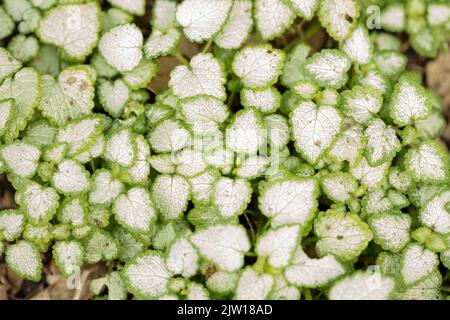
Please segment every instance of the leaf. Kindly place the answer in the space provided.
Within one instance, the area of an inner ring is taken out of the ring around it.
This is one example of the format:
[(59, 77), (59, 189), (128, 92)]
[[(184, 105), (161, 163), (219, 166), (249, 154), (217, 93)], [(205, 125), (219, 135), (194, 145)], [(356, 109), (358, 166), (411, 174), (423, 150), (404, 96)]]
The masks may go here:
[(362, 157), (357, 166), (350, 169), (350, 173), (365, 186), (371, 189), (375, 188), (381, 185), (385, 181), (390, 164), (389, 162), (385, 162), (377, 167), (370, 166), (365, 157)]
[(420, 281), (416, 284), (407, 287), (401, 291), (396, 294), (395, 298), (401, 300), (442, 300), (441, 286), (442, 288), (442, 276), (439, 271), (435, 271), (427, 277)]
[(17, 193), (15, 199), (22, 209), (28, 221), (37, 224), (41, 224), (51, 220), (59, 207), (59, 200), (60, 198), (57, 192), (51, 187), (44, 187), (35, 182), (31, 182)]
[(241, 104), (245, 107), (254, 107), (263, 113), (272, 113), (276, 111), (280, 107), (281, 101), (281, 95), (277, 89), (273, 87), (266, 87), (268, 88), (256, 89), (249, 89), (245, 88), (241, 91), (240, 95), (241, 99)]
[(385, 162), (390, 162), (401, 149), (401, 144), (396, 135), (394, 128), (385, 124), (383, 120), (379, 119), (374, 119), (369, 124), (364, 133), (367, 138), (367, 144), (365, 152), (365, 155), (369, 165), (374, 166), (380, 165)]
[(4, 210), (0, 211), (0, 238), (10, 242), (12, 242), (18, 238), (19, 238), (22, 233), (23, 229), (24, 229), (25, 219), (22, 213), (18, 210), (10, 209), (12, 210)]
[(320, 258), (330, 253), (334, 255), (338, 258), (344, 260), (349, 260), (358, 257), (372, 239), (372, 234), (368, 226), (358, 215), (329, 210), (325, 213), (321, 213), (314, 222), (314, 231), (319, 239), (315, 246)]
[(125, 128), (114, 130), (111, 134), (107, 139), (106, 143), (105, 154), (105, 159), (118, 164), (123, 167), (128, 168), (134, 165), (136, 161), (137, 151), (137, 146), (135, 136), (131, 133), (129, 129)]
[(371, 88), (364, 87), (360, 86), (354, 86), (351, 90), (347, 90), (341, 93), (341, 107), (345, 115), (353, 118), (357, 122), (361, 124), (367, 124), (381, 109), (383, 100), (381, 94), (377, 91)]
[(226, 147), (232, 151), (239, 153), (252, 154), (250, 155), (256, 154), (257, 150), (262, 146), (264, 142), (263, 138), (264, 134), (263, 129), (263, 123), (259, 112), (254, 108), (241, 109), (236, 113), (227, 128), (226, 133)]
[(205, 287), (198, 283), (192, 282), (188, 285), (187, 290), (186, 300), (209, 300), (209, 294)]
[(337, 161), (348, 161), (351, 167), (356, 166), (361, 158), (366, 144), (366, 139), (363, 133), (361, 126), (355, 123), (349, 119), (344, 119), (344, 130), (341, 136), (339, 136), (329, 151), (328, 156)]
[(280, 268), (287, 267), (290, 261), (300, 236), (300, 227), (297, 225), (290, 225), (286, 226), (283, 226), (276, 229), (271, 229), (258, 238), (255, 251), (258, 257), (266, 257), (269, 265), (274, 268)]
[(306, 60), (303, 66), (306, 75), (323, 87), (329, 87), (337, 89), (341, 88), (346, 83), (348, 79), (347, 71), (351, 68), (351, 62), (345, 54), (336, 49), (323, 49)]
[[(310, 100), (314, 99), (319, 90), (319, 88), (313, 81), (305, 80), (301, 80), (293, 84), (291, 88), (293, 92), (302, 98), (306, 100)], [(322, 103), (326, 105), (328, 104), (324, 103)]]
[(351, 275), (337, 281), (331, 288), (328, 294), (329, 300), (389, 300), (394, 291), (395, 283), (394, 279), (385, 276), (378, 272), (368, 272), (356, 271)]
[(241, 274), (236, 290), (235, 300), (265, 300), (272, 288), (274, 283), (273, 276), (269, 274), (259, 274), (255, 271), (248, 266)]
[(149, 299), (156, 298), (164, 294), (167, 290), (167, 284), (171, 275), (164, 262), (164, 260), (159, 253), (152, 251), (147, 251), (137, 256), (131, 261), (127, 263), (121, 274), (127, 288), (129, 292), (133, 293), (135, 296)]
[(8, 14), (3, 8), (4, 7), (0, 7), (0, 20), (2, 21), (2, 25), (0, 28), (0, 39), (3, 39), (8, 37), (13, 33), (15, 26), (14, 22), (10, 16)]
[(86, 193), (90, 187), (91, 182), (90, 181), (89, 173), (81, 164), (76, 161), (72, 160), (65, 160), (59, 164), (55, 173), (52, 178), (52, 186), (60, 192), (67, 195), (72, 194)]
[(125, 82), (132, 90), (136, 90), (140, 89), (145, 88), (150, 81), (156, 74), (158, 70), (158, 65), (152, 61), (142, 60), (138, 66), (131, 71), (125, 73), (123, 78)]
[(423, 87), (416, 83), (414, 79), (408, 76), (402, 76), (395, 86), (392, 96), (389, 108), (390, 108), (390, 115), (395, 123), (398, 125), (403, 126), (414, 123), (415, 121), (424, 119), (429, 116), (431, 109), (431, 101), (429, 95)]
[(148, 138), (150, 145), (152, 149), (159, 153), (168, 152), (175, 152), (182, 149), (187, 146), (190, 140), (190, 135), (189, 131), (184, 128), (179, 122), (169, 119), (164, 121), (155, 127), (149, 134)]
[(53, 254), (56, 263), (59, 269), (63, 274), (67, 278), (79, 272), (80, 272), (80, 268), (83, 262), (84, 250), (82, 246), (79, 242), (75, 241), (59, 241), (54, 244), (53, 249)]
[(370, 191), (365, 194), (362, 201), (363, 210), (362, 211), (362, 217), (372, 216), (379, 213), (385, 213), (393, 209), (393, 205), (383, 189), (375, 189), (377, 190)]
[(4, 145), (0, 150), (1, 159), (5, 167), (11, 172), (23, 178), (33, 177), (36, 172), (41, 154), (40, 150), (33, 145), (26, 143), (19, 141)]
[(98, 136), (94, 143), (90, 148), (74, 157), (74, 160), (76, 160), (83, 164), (85, 164), (93, 160), (102, 156), (104, 156), (105, 144), (105, 140), (104, 135), (99, 135), (101, 136)]
[(9, 51), (4, 48), (0, 48), (0, 82), (1, 82), (5, 79), (12, 76), (13, 75), (18, 71), (19, 71), (22, 66), (22, 63), (13, 56)]
[(119, 196), (115, 201), (113, 205), (113, 211), (118, 222), (125, 228), (138, 233), (145, 233), (149, 232), (152, 225), (156, 219), (156, 213), (153, 202), (150, 197), (149, 193), (143, 187), (135, 187), (128, 190), (128, 192)]
[(92, 146), (102, 132), (105, 123), (105, 119), (96, 115), (92, 115), (80, 119), (69, 121), (66, 126), (60, 128), (55, 140), (60, 143), (67, 143), (68, 149), (67, 151), (69, 156), (72, 157), (87, 149)]
[(439, 233), (444, 234), (450, 233), (450, 214), (445, 205), (450, 201), (450, 192), (447, 188), (442, 191), (433, 190), (432, 196), (429, 200), (425, 202), (420, 211), (418, 217), (420, 222), (434, 231)]
[(429, 25), (434, 26), (439, 26), (444, 25), (449, 21), (450, 17), (450, 8), (448, 4), (438, 3), (429, 3), (427, 7), (427, 21)]
[(363, 73), (358, 82), (359, 86), (367, 87), (378, 90), (382, 93), (386, 93), (390, 86), (388, 82), (387, 77), (377, 70), (370, 70), (368, 71)]
[(176, 13), (176, 20), (183, 29), (186, 36), (190, 41), (199, 43), (212, 38), (219, 32), (229, 16), (229, 13), (233, 5), (233, 1), (229, 0), (218, 0), (214, 1), (202, 0), (185, 0), (180, 4), (178, 5)]
[(37, 39), (33, 36), (26, 37), (25, 35), (16, 35), (9, 41), (8, 46), (8, 50), (12, 53), (14, 57), (18, 59), (24, 63), (31, 61), (38, 53), (39, 49), (39, 43)]
[(203, 154), (199, 151), (194, 150), (187, 148), (178, 152), (174, 158), (175, 163), (177, 164), (176, 173), (184, 177), (192, 177), (201, 173), (205, 171), (207, 166), (203, 158)]
[(269, 45), (258, 45), (256, 46), (250, 46), (243, 49), (236, 54), (233, 60), (232, 65), (233, 72), (240, 78), (243, 85), (253, 89), (265, 87), (276, 83), (278, 78), (282, 71), (285, 58), (284, 52), (278, 49), (274, 49)]
[(374, 235), (374, 242), (380, 245), (385, 250), (394, 252), (398, 252), (404, 248), (410, 241), (410, 234), (411, 219), (408, 214), (396, 213), (381, 213), (373, 216), (369, 218), (368, 223)]
[(326, 194), (328, 198), (335, 202), (339, 202), (344, 203), (348, 201), (352, 198), (352, 194), (356, 192), (358, 187), (358, 184), (352, 175), (348, 173), (344, 172), (334, 172), (322, 176), (320, 183), (322, 190)]
[(408, 151), (405, 157), (405, 167), (407, 171), (411, 176), (415, 182), (422, 183), (439, 183), (447, 181), (449, 176), (449, 164), (446, 152), (440, 144), (434, 141), (429, 140), (423, 142), (417, 147)]
[(145, 0), (108, 0), (109, 3), (113, 6), (121, 9), (134, 15), (140, 16), (144, 16), (146, 4)]
[(137, 150), (137, 154), (136, 163), (131, 167), (127, 169), (128, 176), (126, 180), (130, 183), (140, 184), (146, 181), (150, 173), (150, 163), (148, 159), (150, 156), (150, 148), (148, 143), (142, 135), (136, 136)]
[(410, 285), (414, 284), (423, 279), (435, 271), (439, 263), (437, 255), (433, 252), (427, 249), (416, 243), (414, 243), (407, 246), (404, 250), (402, 254), (401, 265), (401, 276), (405, 284)]
[(375, 56), (375, 61), (377, 68), (381, 73), (387, 77), (398, 77), (405, 69), (408, 61), (406, 56), (398, 52), (394, 51), (383, 51)]
[(166, 153), (168, 154), (162, 154), (151, 156), (149, 160), (150, 164), (154, 169), (160, 173), (167, 174), (174, 174), (175, 172), (175, 164), (173, 161), (173, 157), (171, 153)]
[(190, 195), (190, 185), (186, 179), (177, 175), (159, 175), (155, 180), (152, 187), (152, 196), (155, 202), (155, 204), (161, 215), (164, 220), (173, 220), (179, 218), (186, 209)]
[(99, 169), (94, 172), (92, 179), (92, 183), (93, 187), (89, 195), (89, 203), (93, 204), (104, 205), (108, 205), (112, 203), (123, 190), (124, 186), (120, 180), (116, 179), (112, 176), (111, 172), (105, 169)]
[(94, 3), (88, 3), (86, 4), (66, 4), (55, 7), (47, 11), (41, 20), (36, 32), (38, 36), (43, 43), (54, 45), (63, 49), (70, 57), (82, 59), (90, 55), (97, 44), (98, 39), (98, 35), (100, 31), (100, 18), (101, 10), (98, 4)]
[(95, 81), (87, 69), (82, 67), (70, 67), (63, 70), (59, 75), (56, 81), (52, 76), (48, 75), (41, 76), (42, 86), (42, 98), (41, 102), (38, 106), (44, 116), (49, 119), (51, 123), (61, 126), (65, 124), (71, 119), (76, 119), (89, 114), (94, 107), (94, 83)]
[(292, 23), (295, 18), (295, 15), (292, 9), (282, 0), (255, 0), (255, 6), (254, 13), (257, 29), (264, 40), (271, 40), (282, 34)]
[(0, 136), (3, 136), (7, 128), (8, 122), (10, 121), (13, 111), (12, 111), (14, 107), (15, 101), (14, 99), (6, 99), (8, 100), (4, 100), (0, 101)]
[(118, 257), (120, 248), (118, 241), (112, 237), (110, 233), (100, 229), (94, 229), (85, 241), (84, 248), (85, 246), (85, 261), (91, 264), (96, 263), (100, 261), (108, 261), (116, 259)]
[(337, 259), (332, 255), (328, 255), (321, 258), (314, 259), (307, 256), (307, 254), (300, 248), (298, 248), (295, 253), (291, 265), (285, 270), (284, 274), (288, 282), (296, 286), (303, 287), (308, 287), (312, 288), (321, 287), (327, 284), (345, 273), (345, 269)]
[(325, 152), (330, 148), (341, 130), (343, 120), (338, 110), (329, 106), (317, 106), (312, 102), (301, 102), (290, 115), (290, 121), (295, 145), (305, 160), (313, 165), (317, 163)]
[(4, 80), (0, 87), (0, 100), (13, 98), (15, 102), (5, 134), (5, 141), (11, 141), (17, 138), (21, 130), (25, 129), (27, 123), (33, 115), (35, 107), (38, 106), (41, 93), (41, 85), (40, 78), (37, 71), (32, 68), (24, 68), (19, 71), (11, 78)]
[(430, 58), (436, 58), (439, 48), (439, 41), (436, 36), (432, 29), (428, 28), (425, 28), (415, 34), (411, 34), (410, 39), (411, 46), (416, 52), (422, 56)]
[(186, 278), (193, 276), (197, 273), (199, 257), (195, 249), (191, 243), (185, 238), (181, 238), (176, 240), (170, 247), (166, 261), (167, 268), (174, 274), (178, 274)]
[(215, 36), (214, 41), (218, 46), (224, 49), (236, 49), (240, 47), (244, 44), (250, 33), (253, 26), (252, 7), (252, 0), (236, 0), (234, 3), (230, 12), (229, 17), (219, 33)]
[(113, 118), (119, 118), (122, 114), (128, 101), (130, 100), (131, 96), (131, 91), (124, 81), (122, 79), (118, 79), (113, 82), (105, 81), (100, 83), (97, 89), (98, 94), (100, 103), (105, 111), (109, 113)]
[(227, 218), (239, 215), (245, 210), (251, 199), (252, 190), (250, 184), (246, 180), (240, 179), (233, 180), (233, 179), (225, 177), (221, 177), (214, 186), (212, 202), (218, 208), (219, 212), (223, 217)]
[(288, 122), (286, 118), (278, 114), (273, 114), (264, 117), (264, 124), (268, 133), (268, 141), (269, 145), (273, 148), (277, 148), (281, 149), (283, 147), (287, 145), (290, 139), (290, 134)]
[(60, 211), (58, 214), (58, 220), (62, 223), (68, 224), (72, 226), (77, 227), (85, 225), (87, 221), (88, 207), (86, 200), (83, 198), (65, 198), (61, 206)]
[(195, 97), (180, 100), (179, 105), (182, 114), (186, 123), (189, 124), (193, 132), (198, 134), (205, 135), (215, 132), (220, 126), (223, 123), (228, 119), (229, 113), (228, 107), (220, 100), (211, 96), (200, 95)]
[(319, 5), (319, 0), (287, 0), (287, 4), (288, 2), (293, 8), (297, 14), (306, 20), (311, 20), (314, 16), (316, 10), (318, 9)]
[(283, 275), (277, 275), (279, 276), (275, 276), (275, 282), (271, 292), (269, 296), (269, 299), (280, 300), (299, 300), (301, 296), (300, 293), (299, 289), (293, 286), (289, 285), (289, 284), (285, 279)]
[(46, 119), (42, 119), (37, 121), (30, 124), (25, 131), (22, 141), (38, 146), (43, 148), (52, 144), (55, 138), (57, 132), (57, 128), (49, 124), (49, 123)]
[(321, 0), (319, 7), (318, 16), (321, 23), (326, 29), (327, 31), (335, 40), (340, 42), (347, 38), (355, 25), (360, 13), (358, 2), (353, 0)]
[(6, 250), (6, 262), (9, 268), (22, 278), (28, 280), (36, 282), (40, 281), (42, 269), (42, 263), (40, 258), (39, 253), (35, 246), (30, 243), (26, 241), (20, 241), (15, 244), (8, 246)]
[(373, 54), (373, 46), (370, 40), (368, 31), (363, 25), (358, 26), (342, 44), (342, 49), (348, 56), (353, 62), (363, 65), (369, 63), (372, 58)]
[(269, 183), (261, 192), (258, 201), (258, 207), (264, 215), (271, 219), (271, 226), (274, 227), (290, 224), (298, 224), (304, 228), (310, 220), (314, 217), (318, 204), (317, 200), (318, 194), (318, 188), (316, 180), (312, 178), (304, 178), (296, 177), (276, 181)]
[(412, 179), (408, 174), (407, 172), (397, 167), (391, 167), (389, 171), (388, 180), (390, 185), (403, 193), (406, 193), (411, 186), (412, 184)]
[(262, 156), (254, 155), (253, 156), (247, 157), (239, 164), (235, 171), (237, 177), (250, 180), (262, 176), (266, 168), (270, 164), (270, 160), (266, 157)]
[(405, 11), (403, 3), (393, 3), (387, 5), (383, 10), (381, 16), (381, 26), (386, 30), (392, 32), (402, 32), (405, 27)]
[(208, 53), (199, 53), (191, 59), (189, 67), (183, 65), (175, 67), (170, 74), (169, 86), (172, 90), (174, 95), (181, 99), (195, 96), (203, 94), (215, 97), (221, 100), (225, 100), (226, 96), (225, 89), (223, 86), (226, 82), (226, 75), (223, 67), (218, 60), (214, 58), (212, 54)]
[(143, 46), (143, 36), (141, 31), (135, 24), (125, 24), (113, 28), (102, 36), (99, 43), (99, 51), (105, 59), (107, 63), (116, 69), (120, 72), (127, 72), (132, 70), (139, 65), (143, 56), (142, 48)]
[(244, 253), (250, 251), (250, 245), (247, 234), (244, 228), (238, 225), (230, 224), (218, 224), (195, 232), (190, 239), (192, 243), (199, 251), (202, 256), (218, 266), (220, 270), (232, 272), (241, 268), (244, 264)]
[(191, 186), (192, 192), (192, 199), (194, 203), (209, 203), (214, 189), (214, 185), (220, 176), (219, 172), (212, 170), (206, 170), (206, 171), (189, 179), (189, 182)]
[(162, 30), (163, 31), (167, 31), (175, 26), (175, 17), (176, 13), (177, 3), (170, 0), (157, 0), (153, 3), (153, 7), (151, 23), (154, 29)]
[(169, 29), (166, 33), (158, 30), (154, 30), (149, 37), (146, 42), (143, 48), (146, 59), (154, 59), (161, 56), (165, 56), (171, 54), (175, 50), (179, 43), (181, 36), (180, 32), (176, 29)]
[(281, 76), (281, 83), (286, 86), (291, 86), (297, 82), (305, 79), (303, 64), (306, 60), (311, 51), (311, 47), (305, 43), (298, 43), (288, 54), (284, 66), (283, 72)]

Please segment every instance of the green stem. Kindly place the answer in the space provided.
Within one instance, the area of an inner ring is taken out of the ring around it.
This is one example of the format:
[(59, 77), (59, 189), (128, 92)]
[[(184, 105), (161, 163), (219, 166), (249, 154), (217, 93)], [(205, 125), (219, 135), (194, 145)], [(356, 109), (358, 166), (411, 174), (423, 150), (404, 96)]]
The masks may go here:
[(245, 211), (244, 213), (243, 213), (246, 220), (249, 226), (252, 239), (252, 243), (255, 243), (256, 239), (256, 235), (254, 229), (250, 220), (247, 214), (246, 213)]
[(306, 30), (303, 34), (303, 42), (311, 37), (321, 29), (321, 24), (318, 22), (316, 22)]
[(232, 89), (231, 94), (229, 97), (227, 104), (230, 109), (231, 107), (231, 105), (233, 101), (235, 96), (236, 91), (233, 87), (233, 91)]
[(202, 52), (202, 53), (206, 53), (210, 47), (212, 43), (212, 37), (206, 44), (203, 49)]
[(95, 160), (91, 160), (90, 163), (90, 165), (92, 172), (95, 172), (96, 168), (94, 161)]
[(304, 288), (303, 290), (305, 297), (306, 300), (312, 300), (312, 296), (311, 292), (309, 288)]
[(450, 293), (450, 287), (446, 286), (443, 286), (441, 289), (442, 291)]
[(188, 60), (178, 51), (173, 55), (180, 61), (180, 62), (187, 66), (191, 65), (190, 64)]

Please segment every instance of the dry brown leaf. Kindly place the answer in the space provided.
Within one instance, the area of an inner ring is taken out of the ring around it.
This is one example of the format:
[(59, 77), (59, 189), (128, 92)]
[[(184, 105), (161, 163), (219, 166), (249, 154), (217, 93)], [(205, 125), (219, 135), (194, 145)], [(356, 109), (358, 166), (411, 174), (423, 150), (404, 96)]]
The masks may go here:
[(427, 85), (433, 89), (442, 97), (445, 108), (448, 109), (450, 106), (450, 51), (445, 54), (441, 54), (438, 58), (427, 63), (426, 68), (426, 79)]
[[(156, 60), (159, 66), (158, 73), (151, 81), (147, 86), (153, 93), (157, 94), (167, 89), (170, 73), (175, 67), (182, 63), (176, 58), (172, 56), (168, 56), (166, 57), (161, 57)], [(179, 48), (180, 53), (188, 59), (188, 60), (201, 51), (201, 47), (197, 44), (192, 43), (188, 41), (185, 37), (181, 37)]]

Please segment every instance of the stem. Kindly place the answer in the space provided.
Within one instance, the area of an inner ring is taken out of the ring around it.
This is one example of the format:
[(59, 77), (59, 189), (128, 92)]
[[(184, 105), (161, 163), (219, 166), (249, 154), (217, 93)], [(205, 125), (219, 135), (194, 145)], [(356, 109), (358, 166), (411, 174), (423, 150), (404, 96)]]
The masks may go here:
[(304, 288), (303, 291), (304, 291), (305, 299), (308, 300), (312, 300), (312, 297), (311, 292), (309, 288)]
[(450, 287), (446, 286), (443, 286), (441, 289), (441, 291), (448, 292), (450, 292)]
[(321, 29), (321, 27), (320, 23), (316, 22), (306, 30), (303, 35), (303, 39), (304, 41), (308, 39), (314, 35), (315, 33)]
[(174, 55), (180, 62), (187, 66), (190, 66), (189, 62), (178, 50)]
[(253, 257), (257, 257), (257, 254), (253, 252), (248, 252), (244, 254), (246, 255), (244, 256)]
[(210, 47), (212, 43), (212, 37), (206, 44), (203, 49), (202, 52), (202, 53), (206, 53)]
[(94, 161), (95, 160), (91, 160), (90, 163), (90, 165), (92, 172), (95, 172), (96, 168)]
[(255, 243), (256, 239), (256, 235), (254, 229), (250, 220), (246, 213), (247, 212), (244, 212), (244, 216), (249, 226), (252, 239), (252, 242)]
[(227, 104), (230, 109), (231, 107), (231, 105), (234, 99), (234, 98), (236, 91), (233, 87), (233, 91), (232, 89), (231, 94), (229, 97)]

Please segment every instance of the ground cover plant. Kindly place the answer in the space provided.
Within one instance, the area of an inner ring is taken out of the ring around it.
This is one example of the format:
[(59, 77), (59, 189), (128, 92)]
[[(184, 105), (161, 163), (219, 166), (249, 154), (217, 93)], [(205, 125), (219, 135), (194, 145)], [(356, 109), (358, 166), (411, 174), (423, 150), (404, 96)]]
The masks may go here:
[[(9, 269), (26, 281), (47, 283), (43, 267), (51, 260), (70, 283), (90, 264), (106, 265), (106, 272), (89, 282), (93, 299), (447, 299), (450, 274), (450, 216), (449, 155), (446, 147), (439, 139), (446, 125), (441, 98), (423, 83), (423, 74), (406, 69), (410, 57), (403, 48), (406, 41), (415, 55), (430, 59), (445, 51), (450, 33), (450, 6), (447, 1), (429, 0), (386, 1), (322, 0), (98, 0), (2, 0), (0, 7), (0, 169), (15, 190), (15, 208), (0, 211), (0, 256)], [(162, 90), (155, 90), (148, 83), (158, 81), (165, 59), (177, 59)], [(321, 31), (328, 41), (317, 49), (309, 41)], [(179, 48), (188, 44), (202, 49), (188, 56)]]

